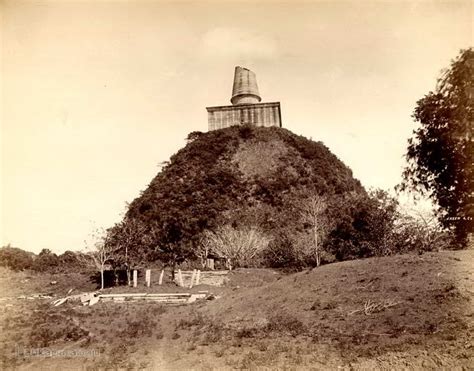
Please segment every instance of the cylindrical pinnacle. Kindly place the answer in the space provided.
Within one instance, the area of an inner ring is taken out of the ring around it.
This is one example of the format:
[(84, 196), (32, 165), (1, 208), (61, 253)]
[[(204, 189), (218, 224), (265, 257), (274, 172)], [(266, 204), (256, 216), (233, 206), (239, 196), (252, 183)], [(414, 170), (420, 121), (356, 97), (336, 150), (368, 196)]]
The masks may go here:
[(248, 104), (259, 103), (261, 100), (258, 89), (255, 73), (246, 68), (238, 66), (235, 69), (234, 79), (231, 102), (233, 105), (244, 104)]

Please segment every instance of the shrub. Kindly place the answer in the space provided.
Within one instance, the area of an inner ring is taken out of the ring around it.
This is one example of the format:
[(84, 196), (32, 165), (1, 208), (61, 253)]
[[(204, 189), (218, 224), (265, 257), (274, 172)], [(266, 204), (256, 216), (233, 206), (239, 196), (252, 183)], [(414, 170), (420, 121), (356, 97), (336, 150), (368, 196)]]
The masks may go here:
[(350, 194), (342, 198), (333, 200), (334, 204), (331, 210), (331, 219), (336, 222), (336, 225), (329, 235), (325, 246), (325, 250), (333, 254), (337, 260), (344, 260), (386, 255), (392, 254), (393, 248), (393, 230), (395, 221), (397, 217), (397, 201), (391, 197), (385, 191), (377, 190), (370, 193), (370, 195)]
[(294, 336), (299, 335), (303, 333), (307, 330), (305, 325), (298, 319), (286, 313), (277, 313), (269, 318), (269, 321), (265, 329), (270, 332), (275, 332), (280, 333), (287, 332)]
[(77, 325), (70, 320), (55, 316), (48, 316), (43, 313), (43, 314), (33, 318), (33, 324), (29, 338), (29, 344), (34, 347), (47, 347), (60, 339), (67, 341), (76, 341), (88, 335), (89, 333), (78, 325)]
[(221, 341), (224, 335), (222, 326), (219, 326), (209, 325), (207, 329), (206, 328), (205, 337), (204, 335), (203, 343), (208, 344), (213, 343), (217, 343)]
[(296, 253), (294, 248), (293, 243), (287, 234), (283, 232), (280, 232), (275, 239), (270, 242), (267, 248), (264, 252), (264, 261), (265, 265), (274, 268), (296, 268), (301, 264), (297, 260)]
[[(316, 256), (314, 253), (314, 248), (313, 243), (309, 234), (304, 232), (300, 233), (295, 233), (291, 239), (286, 232), (280, 232), (277, 238), (271, 241), (265, 250), (263, 256), (264, 265), (274, 268), (281, 268), (301, 270), (305, 267), (313, 267), (318, 265)], [(320, 264), (326, 264), (334, 262), (337, 258), (330, 252), (322, 249), (319, 253)]]
[(57, 269), (62, 272), (80, 271), (87, 267), (85, 263), (85, 258), (81, 252), (76, 252), (67, 250), (62, 254), (58, 256), (58, 264)]
[(336, 259), (335, 255), (330, 252), (324, 250), (322, 251), (321, 252), (321, 264), (328, 264), (332, 263), (336, 261)]
[(120, 332), (121, 336), (124, 338), (133, 339), (142, 336), (152, 336), (154, 330), (160, 332), (159, 324), (153, 320), (143, 311), (138, 313), (136, 320), (135, 318), (131, 320), (127, 319), (125, 326)]
[(88, 335), (89, 334), (88, 331), (87, 331), (80, 327), (76, 326), (74, 326), (66, 333), (65, 338), (66, 341), (76, 341)]
[(255, 336), (257, 332), (258, 332), (256, 328), (250, 328), (244, 327), (246, 328), (239, 329), (235, 334), (236, 337), (239, 338), (251, 338)]
[(209, 321), (207, 318), (203, 316), (201, 312), (194, 311), (188, 319), (181, 319), (177, 325), (176, 329), (184, 329), (194, 327), (202, 327), (206, 325)]
[(250, 125), (243, 125), (238, 127), (239, 134), (242, 139), (249, 139), (253, 137), (253, 133), (252, 126)]
[(54, 331), (48, 326), (39, 326), (35, 327), (30, 336), (30, 344), (35, 347), (40, 347), (42, 348), (47, 347), (56, 340), (60, 339), (62, 334), (58, 331)]
[(213, 253), (229, 259), (232, 265), (238, 267), (246, 267), (258, 265), (262, 253), (267, 247), (270, 240), (261, 230), (256, 227), (249, 227), (233, 228), (230, 224), (217, 229), (215, 232), (205, 231), (202, 243)]
[(33, 261), (32, 269), (38, 271), (42, 272), (54, 270), (59, 266), (59, 259), (57, 255), (51, 252), (51, 250), (47, 249), (43, 249), (39, 254), (37, 258)]
[(410, 210), (404, 210), (396, 221), (394, 233), (394, 251), (402, 253), (408, 251), (417, 251), (421, 252), (446, 249), (452, 247), (452, 236), (448, 231), (444, 230), (433, 214), (425, 212)]
[(33, 258), (34, 254), (26, 252), (24, 250), (7, 245), (0, 249), (0, 265), (9, 268), (13, 270), (18, 271), (31, 268), (33, 262)]
[(199, 137), (203, 135), (203, 133), (199, 131), (194, 131), (190, 133), (189, 133), (186, 139), (187, 143), (189, 143), (197, 139), (199, 139)]
[(139, 320), (133, 320), (131, 321), (127, 321), (127, 323), (125, 329), (121, 331), (123, 335), (131, 338), (135, 338), (142, 335), (151, 335), (151, 329), (145, 321)]

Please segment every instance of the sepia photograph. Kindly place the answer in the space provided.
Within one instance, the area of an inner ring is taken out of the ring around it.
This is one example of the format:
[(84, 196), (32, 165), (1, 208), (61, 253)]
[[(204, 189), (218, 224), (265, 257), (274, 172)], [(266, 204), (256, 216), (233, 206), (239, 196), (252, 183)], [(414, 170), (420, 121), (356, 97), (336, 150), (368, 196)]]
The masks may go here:
[(466, 370), (474, 370), (474, 2), (467, 0), (0, 0), (0, 244), (0, 370)]

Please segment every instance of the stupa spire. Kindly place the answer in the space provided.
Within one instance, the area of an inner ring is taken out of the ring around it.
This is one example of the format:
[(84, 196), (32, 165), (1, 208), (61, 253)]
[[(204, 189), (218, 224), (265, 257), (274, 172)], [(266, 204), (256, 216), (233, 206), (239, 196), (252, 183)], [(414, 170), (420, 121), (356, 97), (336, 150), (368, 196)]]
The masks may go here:
[(235, 69), (233, 87), (231, 101), (232, 105), (259, 103), (261, 100), (258, 89), (255, 73), (247, 68), (236, 66)]

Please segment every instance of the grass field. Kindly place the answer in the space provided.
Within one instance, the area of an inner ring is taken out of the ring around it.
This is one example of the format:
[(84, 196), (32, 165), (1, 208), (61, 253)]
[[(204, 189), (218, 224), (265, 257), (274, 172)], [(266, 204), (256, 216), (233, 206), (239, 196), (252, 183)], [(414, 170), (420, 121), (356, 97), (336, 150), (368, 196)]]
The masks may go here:
[[(474, 345), (472, 335), (474, 319), (474, 250), (466, 250), (368, 259), (326, 265), (316, 269), (290, 274), (264, 269), (243, 269), (230, 272), (228, 285), (221, 287), (196, 286), (191, 290), (209, 290), (217, 298), (181, 306), (164, 306), (152, 303), (124, 302), (101, 302), (91, 307), (72, 302), (56, 307), (51, 305), (52, 299), (12, 299), (17, 296), (41, 292), (62, 296), (74, 287), (73, 293), (92, 290), (96, 287), (86, 276), (76, 273), (65, 275), (39, 275), (23, 272), (0, 271), (1, 296), (8, 299), (1, 300), (0, 322), (2, 327), (0, 338), (2, 368), (15, 367), (22, 369), (59, 369), (133, 368), (154, 369), (250, 369), (260, 368), (283, 369), (418, 369), (468, 369), (473, 367)], [(56, 353), (53, 357), (30, 356), (27, 350), (43, 348)], [(154, 292), (179, 291), (169, 284), (148, 289)], [(85, 351), (81, 356), (70, 353), (79, 350)], [(146, 289), (142, 286), (133, 290), (143, 293)], [(120, 293), (120, 287), (106, 290)]]

